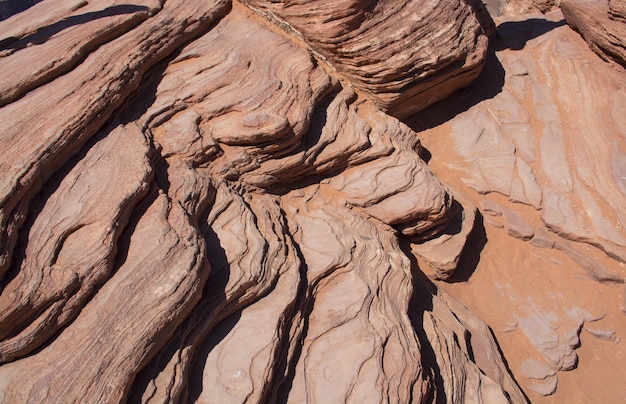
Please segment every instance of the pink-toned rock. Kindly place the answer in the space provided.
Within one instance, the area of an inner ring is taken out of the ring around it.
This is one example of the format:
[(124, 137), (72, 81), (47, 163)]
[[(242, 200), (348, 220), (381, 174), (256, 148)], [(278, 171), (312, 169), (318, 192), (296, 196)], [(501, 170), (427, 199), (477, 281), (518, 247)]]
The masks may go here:
[(435, 279), (446, 280), (453, 276), (467, 247), (469, 237), (475, 229), (477, 217), (477, 209), (468, 202), (463, 200), (463, 206), (459, 203), (455, 206), (456, 212), (454, 216), (442, 234), (429, 240), (418, 243), (413, 243), (411, 247), (411, 251), (426, 261), (432, 270)]
[(610, 3), (605, 0), (563, 0), (560, 5), (562, 11), (569, 25), (579, 32), (587, 42), (593, 51), (606, 60), (612, 60), (626, 67), (626, 30), (625, 9), (623, 2), (615, 1)]
[[(420, 133), (422, 143), (431, 156), (429, 164), (436, 175), (478, 206), (485, 214), (486, 243), (468, 282), (452, 283), (439, 282), (437, 286), (456, 297), (492, 326), (513, 373), (532, 402), (544, 402), (544, 394), (551, 394), (556, 401), (584, 401), (594, 396), (607, 400), (623, 391), (620, 384), (624, 374), (612, 370), (621, 360), (619, 342), (606, 342), (599, 339), (626, 332), (622, 320), (625, 240), (624, 133), (626, 112), (624, 69), (619, 65), (606, 63), (594, 54), (582, 38), (567, 25), (558, 10), (544, 16), (537, 14), (506, 18), (498, 28), (499, 37), (493, 38), (495, 53), (485, 66), (485, 74), (467, 89), (408, 120)], [(532, 357), (552, 369), (544, 379), (527, 379), (522, 364)], [(598, 332), (599, 338), (585, 332), (579, 336), (583, 326)], [(602, 317), (604, 323), (590, 324)], [(593, 357), (602, 357), (602, 366)]]
[[(147, 1), (135, 5), (51, 2), (55, 7), (42, 5), (12, 20), (24, 22), (23, 29), (0, 27), (7, 34), (0, 63), (13, 73), (3, 81), (0, 117), (5, 117), (0, 144), (3, 154), (0, 189), (4, 282), (0, 302), (0, 372), (2, 396), (6, 401), (188, 401), (367, 400), (403, 402), (445, 396), (490, 401), (522, 396), (484, 325), (464, 312), (465, 324), (455, 320), (454, 308), (440, 308), (416, 323), (414, 279), (417, 270), (400, 246), (399, 236), (421, 241), (438, 235), (452, 220), (454, 200), (420, 157), (421, 147), (416, 132), (381, 110), (375, 102), (307, 49), (238, 2)], [(354, 38), (382, 37), (400, 25), (411, 39), (436, 32), (400, 17), (420, 10), (422, 23), (435, 27), (448, 21), (464, 32), (457, 39), (455, 28), (446, 27), (438, 56), (429, 61), (420, 86), (441, 85), (443, 79), (460, 76), (465, 80), (479, 71), (487, 42), (472, 10), (463, 2), (449, 0), (440, 6), (438, 20), (426, 18), (432, 7), (414, 4), (404, 10), (383, 2), (374, 11), (368, 31)], [(384, 67), (385, 76), (398, 76), (397, 96), (413, 83), (414, 70), (402, 80), (404, 64), (397, 60)], [(474, 347), (454, 345), (467, 326), (477, 335), (476, 348), (490, 352), (475, 362), (469, 355)], [(363, 55), (374, 64), (388, 57), (387, 46)], [(422, 361), (423, 347), (433, 345), (441, 363)], [(455, 254), (463, 249), (467, 223), (455, 243)], [(38, 10), (49, 14), (28, 20)]]
[(609, 17), (618, 21), (626, 22), (626, 5), (623, 1), (617, 0), (609, 0)]
[(534, 235), (535, 229), (523, 220), (523, 218), (516, 212), (510, 209), (506, 208), (503, 211), (504, 225), (506, 229), (508, 234), (513, 237), (526, 241), (530, 240)]
[[(549, 56), (533, 48), (538, 58), (520, 57), (507, 51), (506, 35), (495, 40), (506, 69), (504, 86), (474, 107), (463, 106), (447, 126), (455, 144), (428, 164), (420, 156), (429, 155), (415, 131), (389, 114), (403, 116), (445, 97), (477, 77), (487, 54), (487, 35), (494, 25), (480, 1), (447, 0), (438, 2), (353, 0), (340, 2), (143, 0), (135, 3), (48, 0), (0, 24), (0, 64), (7, 73), (0, 81), (0, 273), (0, 401), (13, 402), (284, 402), (440, 402), (526, 402), (526, 397), (511, 374), (520, 363), (501, 357), (510, 340), (491, 331), (494, 324), (523, 339), (529, 355), (541, 357), (553, 371), (526, 364), (527, 392), (555, 393), (557, 371), (574, 369), (582, 326), (604, 339), (621, 332), (618, 326), (599, 321), (607, 307), (593, 308), (588, 301), (599, 302), (598, 294), (578, 294), (578, 281), (610, 288), (625, 280), (614, 260), (623, 257), (624, 242), (616, 223), (622, 223), (622, 198), (604, 204), (603, 191), (621, 191), (622, 160), (611, 132), (600, 129), (620, 127), (619, 90), (606, 96), (614, 108), (604, 108), (601, 121), (595, 107), (567, 119), (560, 114), (575, 105), (556, 103), (570, 93), (566, 82), (552, 86), (550, 71), (577, 71), (581, 53), (566, 40), (550, 42)], [(466, 253), (481, 260), (492, 242), (501, 246), (492, 267), (463, 268), (470, 281), (433, 285), (418, 267), (425, 260), (438, 270), (439, 278), (449, 277)], [(443, 288), (472, 288), (493, 267), (485, 288), (470, 304), (492, 293), (500, 293), (479, 316), (505, 310), (507, 320), (484, 322)], [(450, 165), (464, 171), (454, 182), (455, 192), (480, 191), (468, 198), (454, 197), (434, 173), (439, 156), (462, 156)], [(484, 194), (498, 192), (480, 206), (512, 234), (530, 243), (512, 240), (501, 229), (484, 229), (473, 203)], [(536, 275), (539, 267), (554, 289), (568, 266), (575, 272), (562, 277), (574, 292), (562, 289), (543, 300), (536, 293), (548, 290)], [(595, 151), (581, 134), (583, 125), (596, 125)], [(601, 70), (604, 82), (593, 91), (604, 91), (614, 77)], [(534, 35), (546, 29), (542, 26), (523, 31)], [(507, 272), (509, 262), (521, 269)], [(419, 262), (411, 253), (421, 248)]]
[[(455, 0), (427, 3), (416, 0), (405, 0), (394, 2), (371, 0), (352, 0), (340, 2), (331, 2), (323, 0), (291, 1), (245, 0), (251, 7), (259, 10), (271, 20), (300, 36), (341, 74), (360, 90), (365, 92), (380, 106), (394, 116), (405, 117), (447, 96), (474, 80), (482, 68), (487, 51), (487, 39), (472, 7), (465, 1)], [(493, 29), (493, 23), (484, 12), (484, 7), (480, 3), (481, 19), (488, 33)], [(438, 30), (431, 30), (429, 26), (439, 26)]]
[(151, 152), (141, 129), (132, 123), (106, 128), (102, 133), (101, 138), (50, 193), (28, 233), (28, 242), (18, 274), (5, 284), (0, 300), (0, 327), (2, 338), (0, 345), (0, 361), (5, 362), (30, 352), (51, 337), (55, 332), (73, 319), (93, 294), (111, 275), (119, 238), (136, 204), (146, 195), (152, 171), (149, 162)]
[[(85, 57), (81, 64), (71, 71), (40, 87), (31, 91), (24, 97), (0, 109), (0, 149), (4, 155), (0, 165), (0, 273), (4, 273), (10, 264), (13, 249), (17, 240), (17, 231), (24, 222), (29, 202), (47, 179), (76, 153), (87, 140), (94, 135), (131, 92), (139, 86), (143, 74), (153, 65), (167, 56), (183, 43), (208, 28), (213, 21), (227, 11), (227, 1), (212, 1), (194, 5), (183, 0), (170, 2), (146, 24), (141, 25), (101, 46)], [(20, 58), (24, 49), (10, 54), (9, 59)], [(27, 14), (35, 13), (37, 9), (30, 9)], [(48, 46), (41, 44), (42, 52)]]

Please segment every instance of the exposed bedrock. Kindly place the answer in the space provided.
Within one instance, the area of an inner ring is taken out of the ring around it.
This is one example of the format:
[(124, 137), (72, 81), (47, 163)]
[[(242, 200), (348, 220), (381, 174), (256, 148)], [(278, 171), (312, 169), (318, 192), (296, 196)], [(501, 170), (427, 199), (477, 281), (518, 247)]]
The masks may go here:
[(568, 24), (582, 35), (593, 51), (603, 58), (616, 62), (626, 67), (626, 8), (623, 1), (589, 0), (563, 0), (560, 5)]
[[(0, 401), (5, 402), (515, 402), (559, 393), (564, 374), (612, 348), (587, 352), (587, 337), (618, 350), (623, 331), (614, 316), (622, 316), (626, 258), (626, 208), (623, 68), (599, 60), (557, 12), (502, 23), (497, 30), (482, 1), (388, 1), (140, 0), (134, 1), (46, 0), (0, 22), (0, 200)], [(623, 26), (624, 13), (618, 1), (604, 7), (606, 20)]]
[(354, 0), (338, 2), (322, 0), (290, 1), (244, 0), (247, 4), (263, 13), (271, 20), (300, 36), (338, 72), (359, 90), (365, 93), (382, 108), (397, 117), (405, 117), (447, 96), (468, 84), (477, 77), (484, 63), (488, 41), (485, 31), (489, 34), (493, 31), (493, 22), (484, 8), (483, 2), (458, 0), (434, 1), (404, 0), (400, 1)]
[(515, 16), (501, 21), (483, 74), (469, 87), (406, 121), (419, 132), (424, 149), (429, 151), (429, 167), (443, 181), (478, 208), (484, 220), (483, 244), (478, 244), (479, 263), (468, 268), (462, 261), (452, 277), (435, 268), (430, 277), (449, 281), (436, 285), (460, 300), (493, 328), (514, 375), (533, 403), (545, 400), (589, 402), (600, 399), (610, 401), (626, 391), (621, 381), (625, 373), (612, 371), (623, 361), (621, 341), (616, 337), (623, 334), (623, 284), (626, 278), (626, 170), (625, 159), (626, 73), (620, 64), (606, 62), (592, 52), (586, 42), (567, 25), (558, 9), (545, 15)]
[[(525, 397), (510, 374), (487, 325), (424, 278), (410, 252), (410, 242), (428, 243), (462, 223), (462, 229), (439, 255), (456, 262), (474, 222), (470, 203), (459, 204), (419, 156), (423, 151), (416, 133), (382, 109), (401, 115), (439, 99), (478, 75), (488, 43), (476, 15), (489, 30), (487, 15), (475, 13), (465, 2), (371, 4), (365, 16), (354, 4), (332, 5), (348, 24), (333, 34), (318, 15), (321, 32), (302, 34), (308, 45), (238, 3), (229, 1), (149, 0), (134, 3), (48, 0), (0, 23), (0, 64), (7, 73), (0, 81), (0, 151), (0, 204), (2, 289), (0, 295), (0, 399), (5, 402), (145, 402), (372, 401), (525, 401)], [(325, 56), (332, 41), (365, 56), (358, 64), (383, 67), (349, 69), (347, 53)], [(375, 38), (385, 38), (383, 46), (362, 47)], [(414, 51), (389, 57), (410, 42)], [(366, 21), (360, 31), (354, 19)]]

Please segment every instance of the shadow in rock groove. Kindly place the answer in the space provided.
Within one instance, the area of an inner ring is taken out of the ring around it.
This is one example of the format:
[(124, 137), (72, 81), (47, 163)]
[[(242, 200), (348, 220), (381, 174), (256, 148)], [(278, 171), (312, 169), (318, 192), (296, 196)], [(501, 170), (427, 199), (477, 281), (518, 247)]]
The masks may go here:
[(417, 261), (411, 250), (409, 241), (404, 239), (400, 239), (399, 244), (406, 257), (410, 260), (413, 279), (413, 295), (409, 303), (408, 313), (407, 313), (420, 344), (420, 351), (422, 366), (424, 370), (424, 374), (432, 377), (432, 388), (429, 396), (419, 400), (423, 402), (442, 404), (446, 403), (446, 396), (444, 388), (444, 381), (441, 374), (441, 370), (437, 362), (437, 356), (423, 327), (425, 311), (432, 312), (433, 308), (433, 297), (437, 292), (437, 288), (423, 273), (419, 268)]
[(14, 38), (12, 37), (0, 39), (0, 50), (4, 51), (6, 50), (17, 51), (33, 44), (35, 45), (44, 43), (53, 36), (66, 29), (86, 23), (101, 18), (109, 17), (117, 15), (129, 14), (149, 11), (148, 7), (144, 6), (132, 5), (127, 4), (125, 5), (118, 5), (112, 6), (100, 11), (86, 13), (79, 15), (70, 16), (48, 26), (40, 28), (35, 32), (22, 38)]
[(464, 282), (468, 281), (476, 269), (479, 263), (481, 254), (487, 242), (487, 237), (482, 214), (477, 210), (474, 226), (468, 237), (467, 241), (463, 249), (457, 268), (447, 282), (451, 283)]
[(497, 52), (505, 50), (520, 50), (524, 48), (527, 42), (566, 24), (564, 20), (554, 21), (538, 18), (533, 18), (522, 21), (506, 22), (499, 25), (495, 35), (491, 36), (484, 68), (478, 78), (468, 87), (460, 90), (443, 100), (438, 102), (423, 110), (405, 119), (405, 123), (418, 133), (438, 126), (449, 121), (461, 113), (466, 111), (481, 102), (493, 98), (502, 91), (505, 84), (505, 71), (497, 56)]

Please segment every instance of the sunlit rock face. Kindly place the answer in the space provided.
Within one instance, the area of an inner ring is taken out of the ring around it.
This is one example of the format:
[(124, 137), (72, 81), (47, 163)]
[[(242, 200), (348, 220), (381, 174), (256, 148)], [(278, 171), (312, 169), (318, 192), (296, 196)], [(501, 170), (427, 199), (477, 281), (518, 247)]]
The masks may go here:
[[(372, 0), (329, 1), (325, 0), (291, 1), (246, 0), (245, 2), (279, 24), (287, 27), (305, 40), (316, 51), (323, 56), (338, 73), (392, 115), (399, 117), (405, 117), (447, 96), (470, 83), (479, 74), (484, 61), (488, 41), (476, 16), (485, 9), (481, 2), (474, 2), (475, 8), (463, 0), (443, 1), (402, 0), (393, 2)], [(482, 22), (489, 35), (491, 20), (487, 15), (489, 21)]]
[[(419, 76), (414, 71), (401, 72), (418, 59), (385, 61), (380, 78), (367, 85), (369, 69), (357, 70), (349, 78), (315, 55), (327, 52), (321, 43), (311, 40), (307, 45), (237, 2), (147, 1), (132, 3), (47, 1), (3, 23), (2, 66), (2, 293), (0, 296), (0, 369), (4, 401), (341, 400), (359, 398), (408, 402), (421, 398), (473, 397), (504, 399), (522, 394), (507, 372), (490, 334), (481, 332), (494, 360), (478, 364), (469, 354), (473, 348), (457, 343), (467, 331), (443, 299), (431, 315), (432, 303), (419, 303), (415, 287), (418, 272), (398, 238), (418, 241), (437, 237), (448, 225), (459, 206), (421, 158), (417, 134), (380, 108), (389, 106), (369, 94), (391, 86), (397, 99), (403, 87), (429, 82), (428, 74), (444, 69), (452, 74), (476, 76), (483, 62), (487, 40), (473, 10), (457, 0), (434, 5), (389, 8), (372, 3), (368, 15), (374, 22), (360, 35), (350, 22), (342, 31), (366, 42), (380, 35), (385, 44), (359, 50), (363, 61), (375, 66), (396, 51), (387, 47), (410, 40), (389, 36), (389, 23), (401, 36), (443, 35), (441, 48), (426, 43), (412, 47), (425, 55), (427, 50), (439, 52), (418, 67), (426, 73)], [(336, 10), (362, 18), (362, 4), (343, 4)], [(431, 302), (440, 298), (423, 284), (419, 301)], [(404, 23), (408, 11), (422, 13), (415, 25)], [(342, 52), (332, 59), (339, 66), (351, 57)], [(467, 78), (444, 91), (469, 83)]]
[[(502, 24), (488, 46), (495, 24), (480, 1), (336, 1), (46, 0), (0, 23), (0, 313), (0, 399), (4, 402), (526, 402), (529, 394), (554, 394), (558, 373), (576, 367), (580, 328), (603, 317), (600, 309), (572, 306), (569, 319), (557, 318), (538, 303), (529, 310), (508, 310), (532, 349), (519, 360), (497, 332), (500, 322), (461, 292), (492, 267), (489, 246), (510, 246), (511, 265), (534, 276), (527, 262), (514, 258), (539, 248), (557, 260), (567, 257), (598, 284), (622, 285), (625, 239), (600, 216), (622, 221), (623, 190), (618, 179), (594, 179), (584, 170), (595, 170), (601, 177), (621, 172), (618, 140), (620, 91), (607, 108), (615, 113), (593, 129), (604, 134), (597, 155), (585, 154), (585, 137), (575, 132), (564, 137), (561, 97), (572, 97), (564, 84), (556, 94), (545, 65), (578, 71), (575, 64), (552, 62), (553, 53), (536, 62), (507, 60), (503, 68), (529, 81), (499, 87), (493, 52), (510, 54), (525, 34)], [(441, 119), (437, 112), (449, 106), (483, 85), (477, 105)], [(454, 147), (425, 149), (420, 138), (435, 133), (455, 141)], [(585, 328), (597, 338), (616, 342), (620, 329), (601, 325)], [(555, 52), (576, 61), (590, 56), (555, 40)], [(558, 28), (577, 35), (556, 19), (530, 31), (535, 38)], [(593, 204), (593, 189), (620, 191), (612, 202)], [(462, 174), (438, 171), (437, 158), (446, 158)], [(588, 128), (600, 109), (567, 124)], [(581, 158), (578, 172), (567, 164), (568, 146)], [(482, 297), (497, 289), (494, 278), (481, 281)], [(504, 236), (493, 239), (483, 223), (503, 228)], [(547, 288), (522, 289), (538, 302)], [(500, 199), (485, 202), (475, 195), (500, 194)], [(496, 312), (518, 304), (504, 299)], [(599, 251), (607, 256), (606, 262), (593, 259)], [(575, 214), (584, 204), (588, 216)]]
[(626, 67), (626, 7), (622, 1), (573, 0), (566, 0), (561, 3), (561, 8), (569, 25), (580, 33), (590, 46), (598, 55), (607, 60), (616, 62)]

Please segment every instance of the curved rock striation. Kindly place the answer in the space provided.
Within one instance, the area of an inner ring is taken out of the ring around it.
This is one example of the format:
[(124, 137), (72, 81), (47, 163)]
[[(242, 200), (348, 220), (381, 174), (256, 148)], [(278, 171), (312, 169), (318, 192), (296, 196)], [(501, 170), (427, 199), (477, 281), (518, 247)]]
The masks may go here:
[[(431, 255), (417, 257), (421, 268), (434, 267), (432, 277), (452, 281), (437, 285), (461, 301), (492, 327), (513, 373), (533, 402), (611, 400), (625, 391), (621, 383), (624, 374), (613, 370), (623, 360), (621, 343), (612, 337), (623, 333), (622, 294), (626, 277), (625, 142), (626, 72), (621, 66), (604, 62), (591, 51), (583, 39), (567, 26), (560, 11), (507, 19), (500, 24), (484, 74), (465, 91), (409, 119), (432, 156), (429, 165), (438, 178), (452, 186), (456, 193), (477, 206), (486, 226), (474, 247), (479, 249), (478, 263), (467, 267), (462, 262), (451, 277), (445, 271), (446, 253), (439, 253), (433, 267)], [(417, 254), (424, 247), (436, 252), (445, 236), (411, 247)]]
[[(584, 401), (584, 394), (606, 397), (619, 389), (569, 388), (583, 377), (619, 380), (624, 272), (625, 263), (624, 68), (599, 61), (556, 12), (503, 23), (487, 48), (493, 24), (481, 1), (390, 1), (139, 0), (130, 4), (119, 1), (46, 0), (0, 24), (0, 153), (0, 402), (43, 402), (525, 402), (553, 394), (567, 402)], [(620, 3), (609, 2), (603, 18), (622, 25)], [(443, 102), (422, 110), (476, 79), (485, 62), (486, 70), (474, 84)], [(397, 118), (416, 112), (411, 128)], [(604, 358), (611, 373), (601, 369), (591, 358)]]
[[(493, 29), (493, 23), (481, 2), (467, 2), (459, 0), (441, 2), (409, 0), (393, 2), (370, 0), (354, 0), (339, 2), (313, 0), (301, 2), (285, 1), (247, 0), (245, 2), (288, 30), (300, 36), (344, 77), (359, 90), (364, 92), (382, 108), (397, 117), (405, 117), (447, 96), (470, 83), (479, 73), (483, 65), (488, 41), (480, 21), (489, 35)], [(474, 5), (479, 12), (478, 18), (470, 4)]]
[(564, 0), (560, 5), (568, 24), (580, 33), (594, 52), (604, 59), (616, 62), (626, 67), (626, 23), (623, 3), (589, 0)]
[[(336, 4), (332, 10), (345, 17), (341, 39), (305, 34), (308, 46), (239, 3), (226, 1), (150, 0), (133, 3), (48, 0), (0, 25), (0, 65), (12, 74), (1, 79), (0, 266), (3, 275), (0, 304), (0, 393), (3, 402), (121, 402), (172, 402), (346, 401), (351, 400), (411, 402), (415, 400), (521, 402), (526, 399), (509, 372), (488, 327), (451, 298), (437, 291), (407, 254), (409, 242), (427, 242), (453, 226), (459, 205), (419, 156), (424, 152), (415, 131), (381, 110), (381, 106), (401, 115), (442, 97), (478, 75), (488, 41), (469, 5), (455, 0), (434, 4), (372, 2), (364, 15), (361, 3)], [(350, 46), (368, 56), (352, 74), (344, 67)], [(436, 43), (419, 42), (390, 61), (388, 45), (410, 43), (426, 35)], [(472, 223), (465, 221), (463, 233), (451, 243), (453, 252), (459, 254)], [(331, 42), (348, 46), (334, 59), (325, 55)], [(370, 49), (352, 40), (386, 38)], [(403, 38), (387, 37), (393, 27)]]

